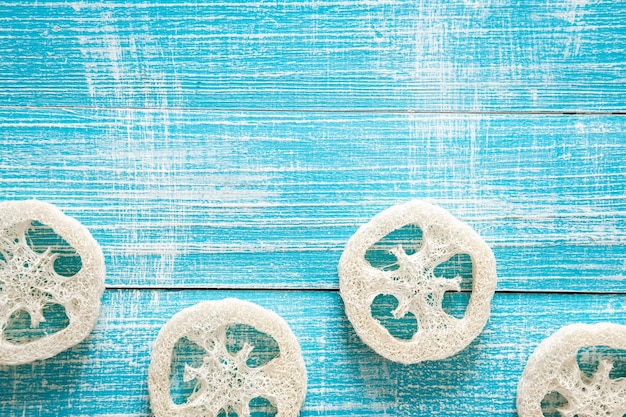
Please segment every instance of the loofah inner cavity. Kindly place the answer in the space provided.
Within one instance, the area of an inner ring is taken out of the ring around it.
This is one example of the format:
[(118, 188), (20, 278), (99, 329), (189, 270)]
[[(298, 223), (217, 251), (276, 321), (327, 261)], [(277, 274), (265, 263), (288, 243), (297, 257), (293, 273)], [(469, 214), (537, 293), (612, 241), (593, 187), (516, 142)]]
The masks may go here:
[(29, 313), (24, 310), (19, 310), (11, 314), (4, 329), (4, 337), (6, 341), (15, 344), (22, 344), (31, 342), (61, 331), (69, 325), (69, 321), (64, 306), (54, 303), (46, 303), (42, 309), (43, 320), (35, 327), (32, 326), (32, 321)]
[[(459, 319), (463, 318), (469, 301), (473, 274), (471, 257), (464, 253), (456, 254), (448, 253), (443, 261), (423, 270), (414, 267), (415, 260), (422, 249), (422, 230), (418, 225), (408, 224), (389, 233), (369, 248), (365, 254), (365, 258), (372, 267), (388, 272), (392, 280), (405, 284), (405, 294), (400, 294), (405, 301), (402, 307), (395, 294), (380, 294), (375, 297), (370, 307), (372, 316), (381, 323), (394, 338), (405, 340), (410, 340), (419, 330), (419, 322), (428, 323), (446, 321), (442, 316), (449, 316)], [(409, 310), (409, 305), (418, 307), (415, 313)]]
[(224, 402), (217, 416), (226, 417), (245, 415), (241, 410), (248, 408), (251, 416), (260, 417), (272, 417), (277, 414), (277, 409), (270, 399), (260, 396), (255, 396), (262, 388), (263, 382), (256, 377), (255, 369), (261, 369), (280, 355), (280, 349), (275, 339), (251, 326), (244, 324), (231, 324), (217, 332), (215, 336), (204, 341), (204, 347), (185, 337), (180, 338), (174, 346), (171, 368), (171, 399), (176, 404), (193, 403), (195, 399), (210, 391), (212, 397), (218, 400), (231, 399)]
[(613, 348), (606, 346), (591, 346), (581, 348), (577, 354), (575, 363), (564, 364), (561, 370), (561, 375), (558, 379), (559, 386), (545, 396), (541, 403), (542, 412), (545, 417), (598, 417), (602, 416), (619, 417), (626, 416), (626, 350)]
[(399, 247), (408, 255), (412, 255), (419, 251), (422, 245), (422, 238), (423, 234), (422, 230), (418, 225), (408, 224), (389, 233), (368, 249), (365, 254), (365, 259), (369, 262), (372, 267), (385, 271), (397, 271), (400, 267), (397, 256), (392, 252)]
[(377, 320), (386, 328), (390, 335), (398, 339), (405, 340), (409, 340), (418, 332), (418, 325), (414, 314), (408, 311), (404, 316), (396, 318), (393, 313), (398, 307), (399, 301), (395, 296), (388, 294), (380, 294), (376, 296), (371, 305), (371, 313), (373, 318)]
[(2, 335), (8, 343), (22, 344), (37, 340), (60, 331), (69, 326), (69, 320), (62, 302), (62, 284), (82, 270), (82, 262), (74, 248), (70, 245), (50, 227), (36, 221), (24, 221), (0, 231), (0, 298), (13, 308), (10, 315), (2, 327)]

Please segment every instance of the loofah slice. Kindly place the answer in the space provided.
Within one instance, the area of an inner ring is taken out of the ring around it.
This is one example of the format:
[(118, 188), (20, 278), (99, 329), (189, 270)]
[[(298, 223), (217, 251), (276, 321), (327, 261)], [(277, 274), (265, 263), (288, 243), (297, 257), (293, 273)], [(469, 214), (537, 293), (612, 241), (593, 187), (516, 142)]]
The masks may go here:
[(559, 410), (563, 417), (621, 417), (626, 414), (626, 378), (613, 379), (609, 375), (613, 366), (612, 361), (600, 360), (597, 370), (591, 377), (587, 377), (580, 369), (577, 360), (578, 353), (581, 348), (595, 346), (604, 346), (614, 349), (626, 349), (626, 326), (610, 323), (602, 323), (594, 325), (574, 324), (563, 327), (551, 336), (541, 342), (529, 359), (517, 388), (517, 408), (519, 417), (543, 417), (541, 402), (547, 394), (558, 392), (567, 400), (567, 404)]
[[(368, 223), (359, 228), (347, 243), (339, 263), (340, 290), (345, 306), (346, 313), (360, 338), (377, 353), (393, 361), (408, 364), (445, 358), (463, 349), (482, 331), (490, 312), (490, 303), (496, 287), (496, 268), (493, 253), (476, 232), (441, 208), (422, 201), (415, 200), (404, 204), (394, 206), (378, 214)], [(472, 294), (464, 316), (460, 319), (447, 314), (442, 307), (443, 296), (446, 291), (459, 291), (461, 278), (448, 279), (434, 276), (434, 268), (458, 254), (468, 254), (472, 262)], [(420, 249), (414, 253), (405, 251), (400, 244), (389, 250), (397, 259), (397, 269), (392, 271), (373, 267), (366, 258), (366, 251), (390, 233), (407, 225), (418, 226), (422, 232), (422, 241)], [(416, 317), (418, 330), (408, 341), (394, 337), (371, 313), (371, 307), (376, 295), (393, 295), (398, 301), (398, 307), (393, 312), (394, 318), (401, 318), (410, 312)]]
[[(277, 417), (298, 416), (305, 397), (307, 380), (306, 371), (299, 344), (286, 322), (278, 315), (255, 304), (237, 299), (225, 299), (220, 301), (203, 302), (177, 313), (160, 331), (153, 349), (148, 382), (152, 410), (156, 417), (186, 416), (191, 417), (215, 417), (223, 410), (233, 409), (239, 417), (250, 417), (249, 401), (260, 396), (270, 401), (277, 410)], [(228, 325), (249, 325), (273, 338), (277, 343), (280, 351), (278, 356), (266, 364), (256, 367), (249, 366), (247, 360), (254, 347), (247, 344), (235, 354), (226, 349), (226, 334)], [(185, 380), (196, 380), (196, 388), (184, 404), (175, 404), (171, 397), (171, 368), (174, 347), (181, 338), (186, 338), (206, 350), (201, 367), (186, 365)]]
[[(53, 205), (34, 200), (0, 203), (0, 364), (21, 364), (51, 357), (77, 344), (86, 338), (95, 325), (98, 317), (101, 297), (104, 290), (105, 267), (102, 251), (87, 229), (76, 220), (65, 215)], [(62, 306), (69, 321), (68, 326), (58, 331), (33, 340), (17, 343), (6, 338), (6, 332), (9, 321), (18, 313), (24, 311), (30, 315), (30, 327), (35, 328), (45, 321), (44, 308), (54, 304)], [(55, 263), (60, 256), (49, 247), (36, 251), (26, 237), (34, 222), (50, 228), (70, 245), (80, 259), (80, 270), (71, 276), (61, 276), (55, 269)]]

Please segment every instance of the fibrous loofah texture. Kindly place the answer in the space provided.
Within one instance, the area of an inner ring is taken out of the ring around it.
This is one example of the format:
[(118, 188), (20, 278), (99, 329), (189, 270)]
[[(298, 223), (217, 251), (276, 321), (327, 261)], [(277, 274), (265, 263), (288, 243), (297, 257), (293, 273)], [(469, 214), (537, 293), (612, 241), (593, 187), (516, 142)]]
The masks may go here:
[(574, 324), (563, 327), (539, 345), (529, 359), (517, 388), (517, 408), (519, 417), (543, 417), (541, 401), (550, 393), (557, 392), (567, 400), (567, 404), (558, 411), (565, 417), (623, 417), (626, 413), (626, 378), (611, 379), (609, 375), (614, 363), (600, 359), (598, 368), (590, 378), (581, 371), (577, 361), (578, 352), (582, 348), (593, 346), (604, 346), (615, 349), (626, 349), (626, 326), (610, 323), (602, 323), (594, 325)]
[[(153, 349), (148, 382), (152, 410), (156, 417), (186, 416), (191, 417), (215, 417), (223, 410), (233, 409), (239, 417), (250, 417), (250, 400), (259, 397), (266, 398), (277, 410), (277, 417), (297, 416), (305, 398), (307, 375), (299, 344), (285, 321), (278, 315), (255, 304), (237, 299), (225, 299), (220, 301), (203, 302), (177, 313), (160, 331)], [(247, 360), (254, 347), (247, 344), (235, 354), (226, 349), (226, 333), (228, 325), (246, 324), (272, 337), (278, 344), (280, 354), (269, 362), (257, 367), (249, 366)], [(200, 367), (185, 365), (185, 381), (196, 380), (196, 388), (184, 404), (175, 404), (171, 396), (171, 368), (174, 346), (183, 337), (202, 347), (205, 353)]]
[[(91, 332), (97, 321), (101, 298), (104, 288), (105, 267), (102, 251), (87, 229), (76, 220), (65, 215), (53, 205), (32, 200), (0, 203), (0, 364), (21, 364), (51, 357), (81, 342)], [(62, 306), (69, 321), (67, 327), (37, 339), (19, 343), (7, 339), (6, 332), (10, 319), (20, 312), (29, 313), (31, 327), (36, 328), (45, 320), (44, 309), (52, 304)], [(39, 251), (34, 250), (26, 239), (26, 235), (34, 223), (49, 227), (72, 247), (81, 262), (80, 270), (71, 276), (61, 276), (55, 269), (55, 261), (61, 256), (50, 248)]]
[[(347, 315), (361, 339), (375, 351), (390, 360), (406, 364), (445, 358), (465, 348), (482, 330), (488, 319), (491, 300), (495, 291), (496, 279), (495, 259), (491, 250), (476, 232), (441, 208), (422, 201), (415, 200), (404, 204), (394, 206), (376, 215), (370, 222), (358, 229), (346, 245), (339, 264), (340, 289)], [(468, 254), (472, 262), (472, 294), (464, 316), (458, 319), (446, 313), (441, 306), (445, 291), (459, 291), (461, 278), (449, 279), (435, 276), (434, 269), (457, 254)], [(422, 230), (421, 248), (414, 253), (407, 253), (400, 244), (389, 251), (396, 257), (398, 269), (391, 271), (373, 267), (366, 258), (366, 252), (387, 235), (407, 225), (415, 225)], [(393, 312), (394, 318), (401, 318), (410, 312), (416, 317), (418, 330), (408, 341), (394, 337), (379, 321), (372, 317), (371, 306), (376, 296), (381, 294), (392, 295), (398, 299), (398, 306)]]

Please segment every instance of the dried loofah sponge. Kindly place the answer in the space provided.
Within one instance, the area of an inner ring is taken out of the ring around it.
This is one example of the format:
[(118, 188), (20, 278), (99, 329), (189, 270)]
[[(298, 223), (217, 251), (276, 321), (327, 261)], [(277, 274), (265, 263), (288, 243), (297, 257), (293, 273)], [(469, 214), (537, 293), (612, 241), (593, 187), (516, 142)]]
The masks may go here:
[[(462, 350), (481, 332), (488, 319), (491, 300), (496, 288), (496, 265), (492, 251), (476, 232), (441, 208), (423, 201), (414, 200), (404, 204), (394, 206), (378, 214), (368, 223), (359, 228), (347, 243), (339, 263), (340, 290), (348, 317), (361, 339), (380, 355), (393, 361), (408, 364), (445, 358)], [(456, 318), (446, 313), (441, 306), (445, 291), (460, 291), (461, 276), (453, 279), (435, 276), (434, 271), (437, 266), (458, 254), (468, 254), (472, 262), (472, 292), (466, 312), (462, 318)], [(397, 260), (397, 270), (385, 270), (372, 266), (366, 258), (367, 251), (389, 234), (407, 225), (418, 226), (422, 232), (421, 248), (414, 253), (405, 251), (400, 244), (390, 250)], [(375, 297), (381, 295), (394, 295), (398, 301), (398, 307), (393, 312), (394, 318), (401, 318), (409, 312), (416, 316), (418, 331), (408, 340), (396, 338), (371, 314), (371, 307)]]
[(626, 326), (610, 323), (602, 323), (594, 325), (574, 324), (563, 327), (551, 336), (541, 342), (529, 359), (517, 388), (517, 408), (519, 417), (543, 417), (541, 404), (546, 395), (553, 392), (558, 392), (567, 400), (567, 404), (559, 410), (563, 417), (621, 417), (626, 414), (626, 378), (613, 379), (609, 377), (613, 364), (606, 360), (600, 360), (597, 370), (591, 377), (587, 377), (580, 369), (577, 360), (578, 353), (581, 348), (595, 346), (604, 346), (615, 349), (626, 349)]
[[(156, 417), (186, 416), (191, 417), (215, 417), (223, 410), (233, 409), (240, 417), (250, 417), (249, 401), (257, 397), (263, 397), (278, 409), (276, 417), (298, 416), (305, 397), (307, 380), (306, 371), (299, 344), (286, 322), (278, 315), (253, 303), (231, 298), (218, 301), (203, 302), (177, 313), (160, 331), (153, 349), (148, 382), (152, 410)], [(226, 333), (229, 325), (248, 325), (276, 340), (280, 351), (277, 357), (265, 364), (255, 367), (249, 366), (247, 360), (254, 347), (247, 344), (236, 353), (229, 352), (226, 346)], [(171, 367), (175, 345), (181, 338), (186, 338), (205, 350), (201, 367), (185, 366), (185, 381), (196, 380), (196, 388), (184, 404), (175, 404), (171, 396)]]
[[(98, 317), (101, 297), (104, 290), (105, 267), (102, 251), (87, 229), (76, 220), (65, 215), (53, 205), (34, 200), (0, 203), (0, 364), (21, 364), (51, 357), (77, 344), (86, 338), (95, 325)], [(31, 327), (36, 328), (45, 320), (44, 309), (54, 303), (64, 308), (69, 324), (60, 330), (26, 342), (16, 343), (6, 337), (7, 324), (16, 313), (23, 311), (29, 313)], [(71, 276), (61, 276), (55, 269), (55, 263), (60, 255), (53, 252), (52, 248), (36, 251), (25, 237), (34, 222), (50, 228), (73, 248), (81, 263), (80, 270)]]

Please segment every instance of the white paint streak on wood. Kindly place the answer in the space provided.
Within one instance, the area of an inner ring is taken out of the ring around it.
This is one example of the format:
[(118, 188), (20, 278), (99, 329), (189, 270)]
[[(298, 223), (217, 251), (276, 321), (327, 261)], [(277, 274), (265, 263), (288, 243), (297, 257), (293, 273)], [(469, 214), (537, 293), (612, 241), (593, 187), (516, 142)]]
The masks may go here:
[[(35, 54), (19, 54), (7, 47), (8, 58), (2, 68), (12, 88), (0, 92), (4, 101), (23, 106), (156, 107), (210, 109), (350, 110), (483, 111), (623, 111), (624, 51), (617, 46), (624, 43), (623, 11), (619, 3), (607, 1), (532, 1), (515, 8), (502, 1), (409, 2), (402, 0), (368, 2), (356, 1), (246, 2), (135, 4), (126, 2), (74, 3), (3, 4), (13, 15), (2, 38), (32, 44)], [(37, 50), (62, 59), (42, 59)]]

